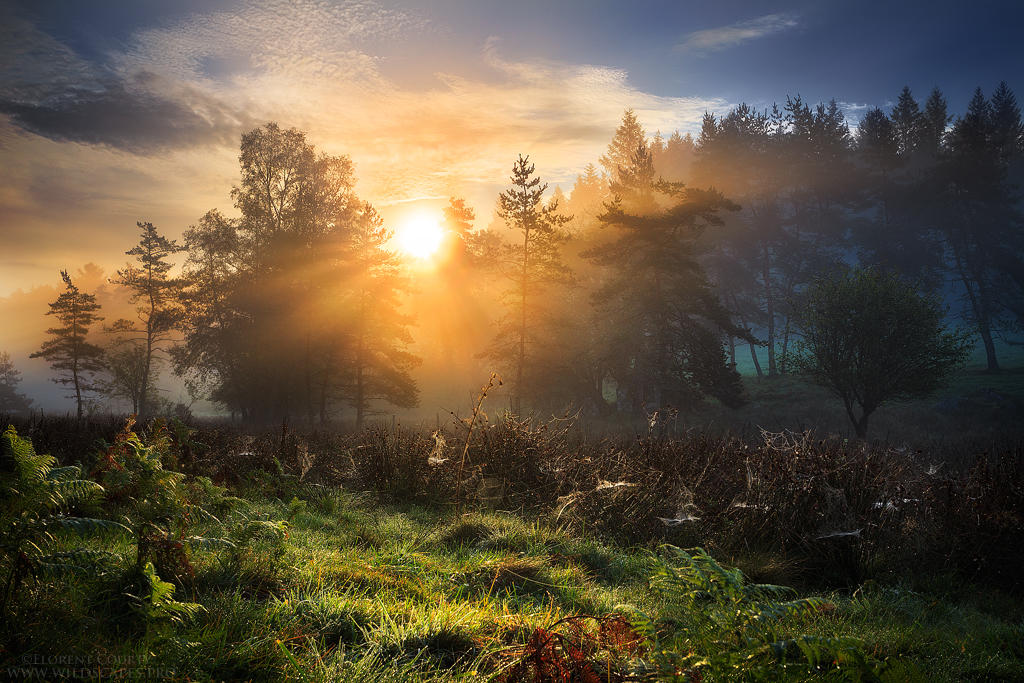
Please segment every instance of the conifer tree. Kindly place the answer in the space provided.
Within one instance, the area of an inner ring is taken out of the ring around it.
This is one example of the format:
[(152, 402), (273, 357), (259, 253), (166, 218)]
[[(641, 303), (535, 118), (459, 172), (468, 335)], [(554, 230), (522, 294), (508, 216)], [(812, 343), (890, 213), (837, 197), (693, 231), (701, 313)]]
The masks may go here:
[(510, 362), (514, 369), (513, 411), (521, 415), (524, 395), (530, 378), (528, 347), (535, 343), (544, 318), (543, 301), (546, 290), (553, 284), (568, 285), (573, 282), (572, 273), (562, 260), (561, 247), (569, 238), (562, 227), (572, 218), (559, 213), (557, 202), (544, 204), (543, 195), (547, 187), (535, 173), (535, 165), (529, 162), (529, 157), (520, 155), (513, 167), (510, 189), (500, 194), (497, 213), (516, 234), (513, 243), (507, 246), (504, 257), (505, 275), (510, 285), (505, 297), (509, 313), (502, 324), (492, 355)]
[(141, 347), (137, 351), (121, 348), (118, 357), (122, 364), (130, 359), (138, 362), (138, 372), (124, 373), (124, 366), (119, 373), (122, 379), (138, 374), (133, 403), (141, 421), (148, 418), (155, 398), (154, 394), (160, 358), (159, 354), (163, 352), (173, 329), (178, 326), (183, 317), (183, 311), (177, 293), (181, 283), (169, 276), (173, 264), (168, 260), (185, 249), (159, 233), (151, 222), (138, 222), (137, 226), (141, 231), (138, 244), (125, 254), (135, 257), (137, 265), (130, 264), (118, 271), (113, 283), (126, 287), (130, 292), (130, 300), (137, 305), (136, 310), (140, 326), (121, 324), (117, 332), (122, 347), (134, 341)]
[(15, 367), (9, 353), (3, 350), (0, 354), (0, 415), (5, 415), (24, 413), (29, 412), (32, 401), (17, 390), (21, 380), (21, 373)]
[(600, 163), (604, 166), (612, 182), (619, 178), (619, 169), (629, 166), (638, 146), (648, 146), (645, 132), (632, 109), (626, 109), (621, 122), (609, 144), (606, 154), (600, 158)]
[(413, 319), (400, 311), (400, 295), (410, 287), (397, 256), (386, 248), (391, 234), (373, 207), (366, 203), (348, 236), (345, 264), (351, 274), (351, 280), (346, 283), (347, 297), (346, 327), (350, 330), (348, 376), (345, 399), (356, 410), (356, 428), (361, 429), (367, 416), (374, 412), (375, 403), (382, 400), (392, 405), (410, 408), (418, 405), (418, 390), (410, 372), (420, 361), (406, 349), (413, 339), (408, 329)]
[(699, 235), (706, 226), (721, 226), (720, 212), (738, 208), (716, 191), (687, 189), (681, 184), (655, 180), (649, 150), (640, 145), (612, 188), (616, 196), (600, 219), (610, 233), (609, 240), (586, 253), (593, 262), (607, 270), (608, 277), (593, 299), (609, 324), (604, 350), (614, 377), (627, 392), (635, 411), (653, 403), (656, 407), (688, 405), (708, 394), (730, 406), (742, 402), (739, 376), (726, 361), (720, 335), (722, 329), (739, 336), (748, 336), (732, 324), (729, 316), (716, 297), (699, 262)]
[(920, 142), (921, 116), (919, 107), (908, 86), (904, 86), (893, 109), (891, 117), (898, 153), (902, 156), (908, 156), (916, 151)]
[(946, 131), (946, 127), (950, 119), (947, 110), (947, 103), (940, 89), (934, 88), (926, 102), (924, 111), (922, 115), (920, 132), (920, 143), (922, 150), (926, 152), (934, 159), (941, 150)]
[(60, 271), (66, 289), (49, 306), (47, 314), (55, 316), (59, 324), (46, 331), (51, 338), (44, 341), (40, 349), (30, 357), (43, 357), (58, 374), (53, 382), (74, 388), (74, 393), (67, 397), (76, 399), (77, 418), (79, 422), (83, 416), (86, 394), (95, 390), (94, 376), (103, 369), (103, 350), (98, 346), (87, 341), (90, 326), (103, 319), (98, 313), (100, 307), (93, 294), (82, 292), (73, 282), (67, 271)]
[[(1024, 219), (1020, 213), (1018, 191), (1008, 182), (1006, 159), (1003, 155), (997, 138), (992, 106), (978, 87), (964, 115), (958, 119), (948, 137), (949, 153), (940, 172), (945, 193), (942, 213), (938, 222), (946, 248), (952, 259), (951, 270), (962, 287), (968, 317), (983, 342), (988, 370), (996, 373), (1000, 368), (994, 339), (1003, 327), (1009, 291), (1002, 280), (1000, 264), (1005, 262), (1005, 255), (1019, 253)], [(1010, 309), (1017, 302), (1010, 301)]]
[(1021, 119), (1021, 111), (1014, 94), (1003, 80), (992, 95), (991, 100), (993, 142), (1005, 163), (1024, 151), (1024, 126)]

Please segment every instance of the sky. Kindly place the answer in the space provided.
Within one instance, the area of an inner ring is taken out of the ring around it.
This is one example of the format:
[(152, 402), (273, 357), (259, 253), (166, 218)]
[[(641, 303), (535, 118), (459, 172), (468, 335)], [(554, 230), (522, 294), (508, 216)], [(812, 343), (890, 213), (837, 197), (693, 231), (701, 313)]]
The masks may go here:
[(742, 100), (761, 107), (796, 93), (813, 102), (835, 98), (855, 122), (869, 106), (889, 106), (905, 83), (923, 100), (933, 86), (943, 87), (953, 111), (960, 111), (976, 85), (987, 90), (1024, 72), (1024, 52), (1015, 34), (1024, 21), (1024, 2), (827, 2), (559, 2), (258, 0), (254, 2), (33, 0), (0, 3), (0, 232), (0, 296), (56, 280), (58, 268), (95, 263), (110, 271), (135, 239), (135, 221), (146, 220), (175, 237), (211, 207), (231, 212), (229, 193), (236, 178), (239, 134), (270, 120), (302, 129), (323, 151), (350, 154), (359, 175), (358, 192), (393, 220), (404, 206), (441, 203), (450, 194), (466, 197), (481, 216), (488, 216), (517, 153), (530, 154), (545, 179), (569, 189), (576, 172), (600, 155), (625, 107), (633, 107), (649, 132), (696, 131), (704, 111), (723, 112)]
[(907, 1), (669, 2), (574, 2), (307, 0), (102, 0), (0, 0), (0, 330), (0, 350), (9, 350), (25, 376), (24, 390), (44, 405), (59, 405), (64, 390), (51, 384), (43, 359), (29, 360), (50, 321), (43, 313), (58, 293), (59, 270), (67, 268), (86, 291), (95, 291), (107, 310), (127, 306), (123, 293), (108, 280), (137, 239), (136, 221), (149, 221), (174, 238), (212, 207), (233, 215), (229, 191), (237, 181), (240, 134), (269, 121), (306, 131), (311, 142), (330, 154), (348, 154), (356, 164), (359, 196), (372, 202), (394, 228), (407, 215), (438, 209), (453, 195), (466, 198), (485, 227), (518, 153), (530, 155), (543, 179), (568, 191), (577, 173), (603, 153), (626, 107), (633, 108), (648, 132), (697, 132), (704, 112), (723, 113), (742, 101), (760, 108), (798, 93), (811, 103), (835, 98), (854, 124), (871, 106), (889, 107), (905, 84), (923, 101), (934, 86), (943, 88), (953, 112), (961, 112), (976, 86), (990, 93), (1000, 80), (1023, 89), (1024, 53), (1016, 34), (1024, 23), (1024, 1)]
[(486, 217), (517, 153), (530, 154), (543, 177), (568, 189), (577, 171), (600, 155), (625, 107), (633, 107), (648, 130), (695, 132), (704, 111), (723, 112), (743, 100), (760, 107), (798, 93), (811, 102), (836, 98), (854, 122), (871, 106), (888, 106), (905, 83), (923, 100), (933, 86), (941, 86), (957, 112), (977, 85), (987, 89), (1024, 71), (1024, 50), (1014, 41), (1024, 16), (1024, 3), (1016, 2), (505, 2), (337, 2), (326, 0), (199, 2), (37, 0), (0, 4), (0, 232), (5, 240), (0, 262), (0, 295), (57, 279), (57, 269), (95, 263), (109, 270), (134, 240), (136, 220), (148, 220), (173, 237), (213, 206), (231, 212), (229, 193), (236, 177), (239, 134), (270, 120), (302, 129), (323, 151), (349, 154), (357, 165), (359, 193), (393, 220), (402, 206), (436, 203), (453, 194), (465, 197)]

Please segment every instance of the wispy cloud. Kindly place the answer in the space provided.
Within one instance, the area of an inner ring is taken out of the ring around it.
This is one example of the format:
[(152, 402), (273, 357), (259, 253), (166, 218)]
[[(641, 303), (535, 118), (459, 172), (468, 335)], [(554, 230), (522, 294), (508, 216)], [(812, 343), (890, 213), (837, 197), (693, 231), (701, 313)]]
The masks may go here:
[(749, 41), (797, 27), (799, 23), (797, 15), (778, 13), (763, 16), (725, 26), (695, 31), (685, 36), (682, 42), (676, 46), (676, 50), (691, 52), (713, 52), (729, 48)]

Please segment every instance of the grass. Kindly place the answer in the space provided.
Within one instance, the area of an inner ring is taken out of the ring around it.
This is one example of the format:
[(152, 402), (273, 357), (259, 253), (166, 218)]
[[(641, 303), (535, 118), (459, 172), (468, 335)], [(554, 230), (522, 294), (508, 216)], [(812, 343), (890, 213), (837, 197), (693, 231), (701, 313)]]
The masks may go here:
[[(225, 527), (243, 517), (288, 521), (288, 531), (276, 564), (271, 553), (255, 553), (252, 566), (231, 562), (224, 552), (205, 550), (191, 553), (192, 578), (180, 581), (174, 597), (204, 606), (195, 619), (145, 632), (111, 614), (94, 582), (39, 584), (19, 615), (19, 627), (0, 656), (0, 668), (7, 671), (75, 656), (96, 670), (78, 678), (150, 674), (180, 680), (231, 680), (472, 681), (497, 678), (535, 631), (575, 614), (644, 613), (655, 617), (665, 610), (665, 598), (648, 582), (659, 563), (656, 549), (619, 546), (561, 530), (548, 522), (500, 512), (472, 512), (456, 517), (451, 511), (411, 505), (383, 505), (364, 495), (339, 489), (284, 501), (252, 493), (221, 519)], [(853, 593), (818, 594), (827, 608), (785, 619), (778, 628), (785, 633), (862, 639), (869, 654), (888, 663), (889, 678), (944, 681), (1024, 679), (1024, 603), (989, 589), (976, 593), (936, 581), (930, 590), (866, 584)], [(124, 538), (111, 534), (104, 537), (103, 548), (129, 558), (133, 548)], [(775, 558), (746, 558), (751, 573), (768, 566)], [(793, 681), (813, 677), (806, 667), (786, 673)], [(211, 521), (194, 533), (216, 535)], [(78, 542), (70, 538), (58, 539), (68, 550)]]
[[(947, 385), (928, 398), (908, 401), (886, 403), (872, 416), (869, 437), (874, 440), (911, 444), (916, 448), (930, 449), (939, 446), (954, 451), (962, 443), (985, 441), (1004, 441), (1022, 436), (1018, 424), (1024, 424), (1024, 367), (1007, 367), (997, 374), (988, 373), (983, 366), (968, 366), (955, 373)], [(820, 434), (833, 434), (853, 437), (852, 428), (840, 401), (827, 390), (790, 375), (774, 377), (743, 376), (748, 404), (735, 410), (712, 405), (688, 419), (684, 427), (709, 428), (750, 437), (758, 434), (761, 427), (770, 431), (811, 429)]]

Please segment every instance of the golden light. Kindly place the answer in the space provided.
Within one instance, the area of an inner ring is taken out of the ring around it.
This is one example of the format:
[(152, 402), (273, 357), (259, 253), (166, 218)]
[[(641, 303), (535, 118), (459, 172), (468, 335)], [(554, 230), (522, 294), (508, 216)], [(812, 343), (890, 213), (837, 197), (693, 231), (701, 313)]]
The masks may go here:
[(395, 242), (398, 248), (407, 255), (418, 259), (427, 260), (436, 254), (444, 239), (445, 231), (441, 225), (438, 217), (427, 213), (417, 213), (405, 219), (396, 231)]

